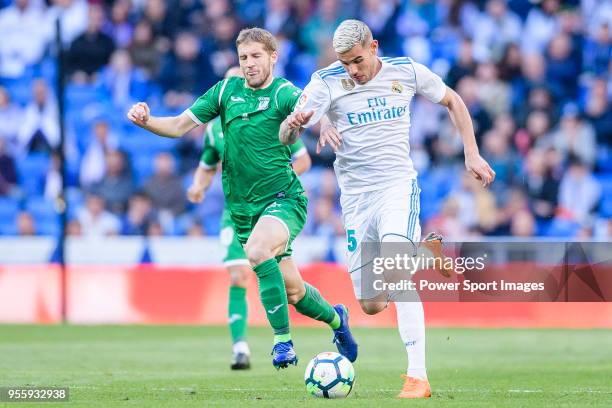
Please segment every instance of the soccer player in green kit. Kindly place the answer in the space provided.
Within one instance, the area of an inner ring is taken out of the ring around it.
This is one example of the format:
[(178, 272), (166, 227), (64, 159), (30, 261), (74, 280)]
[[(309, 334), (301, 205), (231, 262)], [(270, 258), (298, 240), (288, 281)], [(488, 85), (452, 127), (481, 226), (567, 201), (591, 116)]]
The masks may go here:
[[(250, 276), (252, 272), (248, 259), (241, 245), (236, 236), (229, 212), (224, 209), (221, 222), (220, 241), (227, 251), (222, 261), (230, 276), (228, 311), (228, 320), (233, 347), (233, 355), (230, 367), (234, 370), (250, 369), (250, 352), (246, 337), (247, 321), (248, 310), (246, 296), (246, 291)], [(205, 192), (209, 187), (217, 171), (218, 164), (222, 161), (224, 146), (224, 142), (221, 119), (218, 117), (207, 124), (203, 142), (203, 149), (199, 165), (195, 171), (192, 183), (187, 191), (187, 197), (193, 203), (201, 203), (204, 198)], [(299, 175), (308, 170), (311, 165), (311, 159), (301, 139), (296, 143), (289, 146), (292, 160), (292, 166), (295, 172)], [(242, 72), (239, 67), (232, 67), (226, 73), (225, 77), (242, 76)]]
[(178, 137), (220, 115), (225, 143), (222, 164), (222, 177), (225, 199), (237, 235), (258, 278), (260, 298), (274, 333), (274, 345), (272, 351), (272, 363), (277, 368), (285, 368), (290, 364), (298, 364), (289, 328), (288, 303), (293, 304), (298, 312), (328, 324), (333, 330), (338, 351), (352, 361), (357, 359), (357, 346), (348, 327), (348, 311), (344, 305), (331, 306), (314, 287), (304, 282), (291, 259), (291, 244), (305, 223), (307, 199), (297, 176), (291, 167), (289, 148), (278, 141), (279, 124), (292, 112), (302, 91), (285, 79), (272, 77), (272, 69), (278, 58), (276, 41), (271, 33), (258, 27), (240, 31), (236, 42), (240, 65), (245, 78), (231, 77), (220, 81), (197, 100), (189, 109), (175, 117), (152, 117), (146, 103), (140, 102), (134, 105), (126, 115), (133, 123), (161, 136)]

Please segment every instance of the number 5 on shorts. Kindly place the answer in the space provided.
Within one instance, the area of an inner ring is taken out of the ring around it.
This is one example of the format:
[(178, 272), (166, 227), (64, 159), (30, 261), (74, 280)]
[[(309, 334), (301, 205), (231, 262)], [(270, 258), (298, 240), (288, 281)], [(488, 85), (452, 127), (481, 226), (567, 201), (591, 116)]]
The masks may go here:
[(348, 243), (347, 247), (349, 252), (354, 252), (357, 248), (357, 240), (355, 236), (355, 230), (353, 229), (348, 229), (347, 232), (347, 243)]

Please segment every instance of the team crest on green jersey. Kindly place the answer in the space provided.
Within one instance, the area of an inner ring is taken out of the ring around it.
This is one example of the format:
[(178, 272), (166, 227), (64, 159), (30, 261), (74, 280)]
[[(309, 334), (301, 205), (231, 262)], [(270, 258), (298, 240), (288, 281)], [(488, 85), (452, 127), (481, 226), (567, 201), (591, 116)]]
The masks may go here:
[(259, 101), (258, 110), (265, 110), (269, 107), (269, 103), (270, 99), (269, 97), (259, 97), (258, 99)]

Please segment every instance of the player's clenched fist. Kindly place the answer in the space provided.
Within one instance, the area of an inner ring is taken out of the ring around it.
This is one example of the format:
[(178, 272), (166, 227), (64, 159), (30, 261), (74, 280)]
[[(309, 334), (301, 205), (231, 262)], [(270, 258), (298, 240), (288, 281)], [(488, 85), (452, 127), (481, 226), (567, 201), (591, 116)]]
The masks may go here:
[(149, 120), (150, 114), (150, 110), (148, 106), (145, 102), (138, 102), (131, 107), (127, 114), (128, 119), (134, 123), (139, 126), (145, 126)]
[(289, 129), (294, 129), (299, 128), (308, 122), (313, 115), (315, 111), (311, 111), (307, 112), (294, 112), (287, 117), (287, 124)]
[(195, 185), (191, 185), (188, 189), (187, 192), (187, 196), (189, 201), (194, 204), (203, 202), (204, 197), (204, 193), (203, 189)]

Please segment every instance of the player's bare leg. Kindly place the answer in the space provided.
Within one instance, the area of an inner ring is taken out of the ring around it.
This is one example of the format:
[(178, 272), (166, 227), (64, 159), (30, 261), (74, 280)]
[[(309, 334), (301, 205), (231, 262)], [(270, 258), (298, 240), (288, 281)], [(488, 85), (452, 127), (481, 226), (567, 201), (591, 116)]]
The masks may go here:
[(228, 321), (233, 344), (233, 355), (231, 365), (231, 369), (235, 370), (250, 369), (250, 350), (246, 338), (247, 318), (248, 314), (246, 298), (246, 292), (248, 284), (252, 271), (250, 267), (246, 265), (232, 265), (227, 267), (230, 277), (230, 286), (228, 308)]

